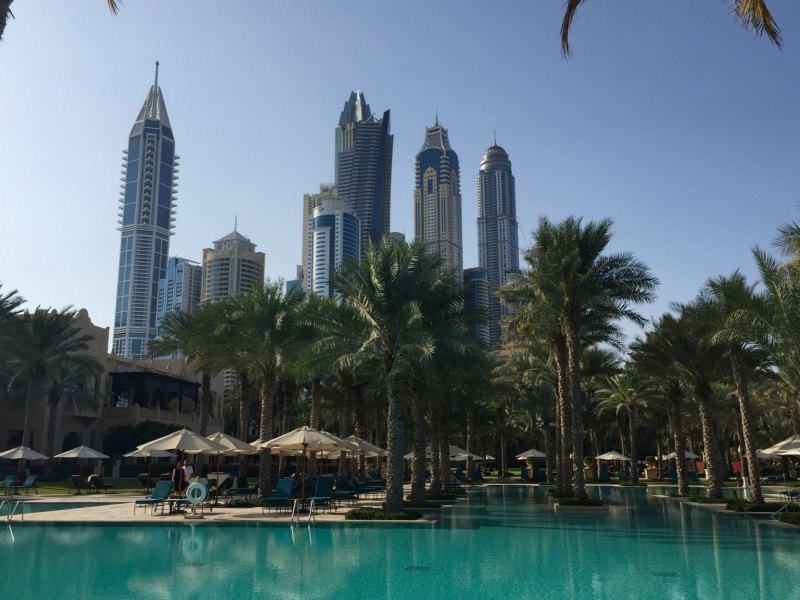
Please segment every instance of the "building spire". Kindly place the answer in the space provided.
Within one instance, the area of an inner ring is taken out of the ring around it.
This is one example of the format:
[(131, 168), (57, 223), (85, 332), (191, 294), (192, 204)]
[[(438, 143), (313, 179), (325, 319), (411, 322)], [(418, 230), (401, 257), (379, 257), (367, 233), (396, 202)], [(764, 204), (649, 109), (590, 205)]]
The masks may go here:
[(493, 130), (493, 145), (495, 146), (497, 145), (496, 140), (496, 130)]
[(435, 126), (437, 126), (439, 125), (438, 114), (438, 107), (436, 108), (435, 117)]
[(235, 215), (234, 232), (238, 232), (238, 215)]
[(159, 63), (160, 62), (156, 61), (155, 66), (155, 75), (154, 90), (158, 91), (158, 75)]

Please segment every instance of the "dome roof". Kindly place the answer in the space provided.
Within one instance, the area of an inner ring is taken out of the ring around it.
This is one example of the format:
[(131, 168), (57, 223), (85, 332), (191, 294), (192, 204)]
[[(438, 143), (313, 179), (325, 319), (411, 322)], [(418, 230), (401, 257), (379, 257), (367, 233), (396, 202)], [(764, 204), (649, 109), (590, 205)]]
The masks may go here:
[(501, 147), (495, 143), (486, 150), (481, 161), (480, 170), (493, 170), (498, 169), (511, 170), (511, 164), (507, 152)]

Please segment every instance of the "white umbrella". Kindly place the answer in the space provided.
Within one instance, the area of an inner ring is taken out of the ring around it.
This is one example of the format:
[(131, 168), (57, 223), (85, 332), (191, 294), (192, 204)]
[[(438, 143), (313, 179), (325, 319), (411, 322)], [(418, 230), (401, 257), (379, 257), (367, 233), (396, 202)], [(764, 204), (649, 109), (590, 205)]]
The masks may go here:
[(147, 443), (136, 446), (141, 450), (177, 450), (189, 454), (201, 454), (199, 453), (212, 454), (218, 452), (223, 453), (228, 451), (228, 448), (223, 445), (208, 439), (185, 428)]
[[(669, 460), (677, 458), (677, 453), (673, 451), (671, 453), (661, 456), (662, 460)], [(696, 459), (701, 457), (687, 450), (685, 452), (685, 459)]]
[(515, 456), (519, 460), (525, 460), (529, 458), (546, 458), (546, 454), (533, 448), (532, 448), (522, 453)]
[(175, 453), (163, 450), (149, 449), (143, 450), (137, 449), (123, 455), (123, 457), (130, 458), (153, 458), (176, 457)]
[(789, 455), (796, 455), (800, 454), (800, 435), (794, 435), (770, 447), (763, 450), (764, 453), (770, 455), (784, 456)]
[(603, 454), (596, 456), (597, 459), (602, 460), (613, 460), (630, 461), (630, 458), (627, 457), (618, 452), (614, 451), (610, 451)]
[(206, 437), (206, 439), (216, 442), (227, 448), (228, 450), (227, 454), (231, 455), (236, 454), (256, 454), (259, 450), (259, 449), (248, 443), (221, 432), (217, 432)]
[(777, 454), (768, 453), (766, 450), (757, 449), (756, 452), (758, 459), (762, 459), (773, 460), (781, 457)]
[(351, 435), (345, 440), (357, 446), (357, 453), (369, 457), (384, 456), (388, 453), (386, 450), (365, 440), (354, 435)]
[(72, 458), (95, 459), (108, 459), (109, 456), (86, 446), (80, 446), (53, 456), (53, 458)]
[(463, 454), (458, 454), (452, 457), (453, 460), (457, 462), (466, 461), (471, 457), (474, 462), (480, 462), (486, 460), (483, 456), (476, 455), (469, 453)]
[(485, 458), (488, 461), (492, 461), (496, 460), (495, 457), (492, 456), (486, 453)]
[(35, 451), (28, 447), (24, 446), (19, 446), (0, 453), (0, 458), (11, 460), (43, 460), (48, 459), (48, 457)]
[[(341, 444), (342, 440), (337, 441), (328, 435), (307, 426), (303, 426), (292, 431), (261, 444), (261, 448), (295, 451), (300, 450), (304, 457), (307, 450), (317, 451), (322, 450), (329, 450), (348, 451), (352, 445), (347, 442), (347, 446)], [(305, 460), (303, 466), (301, 474), (301, 502), (304, 502), (305, 484)]]

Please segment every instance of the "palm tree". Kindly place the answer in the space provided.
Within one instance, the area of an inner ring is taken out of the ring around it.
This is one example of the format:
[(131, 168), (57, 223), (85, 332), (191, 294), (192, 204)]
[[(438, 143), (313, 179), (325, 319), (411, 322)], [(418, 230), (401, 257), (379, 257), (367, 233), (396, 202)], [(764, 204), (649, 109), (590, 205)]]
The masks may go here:
[(752, 314), (764, 314), (767, 306), (765, 296), (755, 294), (755, 286), (748, 284), (745, 277), (738, 270), (728, 277), (722, 276), (709, 279), (701, 292), (716, 308), (719, 315), (712, 341), (718, 341), (724, 344), (729, 362), (738, 400), (746, 462), (751, 483), (754, 502), (763, 503), (763, 497), (751, 414), (750, 383), (750, 375), (759, 366), (765, 363), (767, 357), (764, 352), (758, 351), (753, 344), (748, 329), (735, 327), (736, 319), (730, 319), (738, 311), (746, 311)]
[(581, 355), (584, 347), (603, 339), (608, 343), (620, 344), (620, 334), (616, 321), (624, 317), (643, 325), (644, 319), (631, 308), (632, 304), (652, 301), (658, 281), (644, 264), (629, 253), (602, 255), (611, 238), (612, 221), (608, 219), (583, 225), (581, 219), (572, 217), (556, 225), (543, 216), (535, 233), (535, 242), (524, 258), (531, 265), (532, 287), (540, 301), (557, 320), (559, 337), (556, 344), (562, 392), (572, 412), (572, 449), (575, 494), (582, 499), (586, 498), (583, 474), (583, 455), (584, 431), (582, 419), (584, 404), (581, 392)]
[[(783, 47), (779, 28), (774, 18), (768, 9), (765, 0), (732, 0), (737, 18), (745, 28), (751, 28), (757, 35), (766, 34), (773, 44), (779, 48)], [(563, 56), (568, 57), (572, 55), (569, 43), (569, 34), (573, 20), (578, 8), (583, 4), (585, 0), (567, 0), (561, 28), (561, 47)]]
[(162, 337), (150, 344), (150, 356), (159, 356), (180, 352), (187, 358), (192, 360), (197, 371), (201, 372), (202, 386), (200, 402), (199, 434), (206, 435), (212, 398), (210, 389), (212, 377), (226, 366), (226, 354), (224, 348), (224, 339), (220, 334), (220, 330), (223, 325), (224, 310), (222, 304), (206, 304), (198, 306), (193, 312), (180, 312), (167, 314), (162, 322)]
[[(0, 40), (2, 38), (7, 22), (9, 16), (14, 17), (10, 7), (14, 0), (0, 0)], [(107, 2), (109, 9), (112, 14), (116, 14), (118, 11), (118, 7), (117, 0), (107, 0)]]
[(637, 416), (640, 411), (646, 409), (649, 401), (655, 396), (652, 383), (636, 374), (629, 367), (621, 374), (606, 379), (606, 387), (599, 390), (597, 394), (600, 400), (596, 408), (597, 412), (601, 414), (607, 411), (612, 411), (617, 415), (627, 415), (630, 442), (629, 449), (631, 461), (631, 482), (637, 485), (639, 480), (638, 457), (636, 438)]
[(386, 511), (401, 512), (404, 508), (403, 493), (404, 414), (402, 397), (407, 387), (405, 383), (410, 379), (419, 361), (434, 354), (435, 342), (425, 328), (425, 317), (420, 300), (414, 295), (421, 285), (438, 275), (439, 261), (429, 256), (421, 244), (397, 244), (387, 237), (367, 248), (361, 262), (345, 264), (331, 279), (332, 286), (342, 295), (343, 301), (357, 320), (364, 335), (358, 348), (340, 359), (343, 363), (352, 365), (365, 364), (374, 365), (386, 395), (388, 462), (387, 466)]
[[(298, 323), (298, 313), (305, 295), (299, 290), (284, 291), (283, 281), (268, 281), (262, 286), (255, 287), (250, 291), (233, 299), (233, 307), (229, 315), (233, 329), (238, 363), (244, 366), (248, 372), (257, 374), (260, 379), (260, 436), (263, 441), (270, 439), (274, 431), (274, 401), (279, 378), (286, 370), (292, 353), (296, 351), (296, 346), (307, 337), (307, 329)], [(271, 491), (271, 452), (267, 449), (262, 449), (259, 455), (259, 494), (265, 498)]]
[[(64, 365), (77, 360), (76, 356), (83, 355), (88, 348), (88, 342), (93, 339), (91, 335), (81, 333), (81, 329), (77, 324), (77, 313), (69, 307), (59, 312), (38, 307), (33, 312), (24, 312), (16, 332), (16, 342), (10, 350), (10, 363), (12, 370), (12, 382), (18, 378), (24, 378), (27, 383), (24, 424), (21, 445), (28, 445), (29, 429), (29, 418), (34, 392), (42, 391), (59, 378)], [(20, 471), (24, 470), (24, 461), (20, 461)]]

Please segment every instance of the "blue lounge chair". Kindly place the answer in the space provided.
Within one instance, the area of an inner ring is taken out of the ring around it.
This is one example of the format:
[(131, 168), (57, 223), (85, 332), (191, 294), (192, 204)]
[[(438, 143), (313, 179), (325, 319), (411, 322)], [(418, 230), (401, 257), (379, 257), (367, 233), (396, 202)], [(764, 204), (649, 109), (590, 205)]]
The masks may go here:
[(304, 505), (313, 503), (316, 508), (327, 506), (330, 510), (332, 503), (334, 481), (334, 477), (331, 475), (325, 475), (317, 478), (315, 489), (313, 496), (304, 499)]
[(151, 514), (153, 514), (156, 506), (162, 506), (162, 513), (163, 511), (163, 504), (167, 501), (172, 490), (172, 481), (168, 480), (159, 480), (156, 484), (151, 496), (147, 498), (135, 500), (134, 507), (134, 515), (137, 507), (141, 506), (145, 508), (145, 513), (148, 506), (151, 506)]
[(4, 490), (8, 490), (9, 493), (12, 493), (14, 487), (15, 477), (14, 475), (8, 475), (0, 484), (0, 489)]
[(266, 509), (277, 508), (286, 508), (291, 507), (292, 493), (295, 481), (291, 478), (283, 478), (278, 480), (275, 488), (270, 495), (262, 500), (262, 515)]
[(93, 475), (89, 477), (88, 482), (90, 492), (96, 492), (114, 490), (114, 484), (109, 484), (105, 483), (102, 477)]
[(37, 475), (29, 475), (22, 484), (17, 486), (13, 486), (12, 489), (24, 490), (27, 495), (32, 488), (38, 495), (38, 486), (36, 485)]

